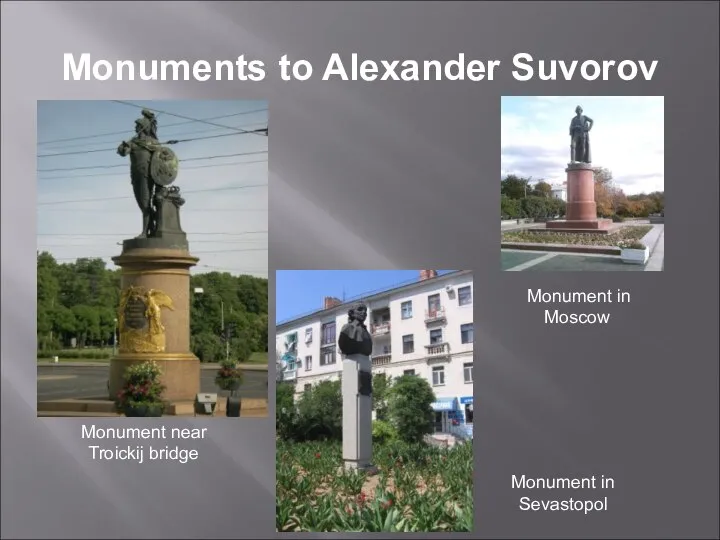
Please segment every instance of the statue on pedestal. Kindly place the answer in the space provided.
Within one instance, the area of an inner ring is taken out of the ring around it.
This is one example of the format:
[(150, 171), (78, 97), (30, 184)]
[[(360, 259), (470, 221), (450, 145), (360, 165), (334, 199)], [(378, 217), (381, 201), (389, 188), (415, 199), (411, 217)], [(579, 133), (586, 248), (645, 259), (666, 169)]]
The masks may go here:
[(569, 131), (571, 139), (571, 158), (570, 163), (582, 163), (591, 164), (591, 159), (589, 133), (593, 126), (594, 122), (590, 117), (583, 115), (583, 110), (581, 106), (577, 106), (575, 110), (576, 114), (571, 121)]
[(348, 311), (348, 322), (342, 327), (339, 338), (338, 344), (342, 354), (348, 356), (359, 354), (366, 356), (370, 356), (372, 352), (372, 338), (365, 324), (367, 316), (367, 306), (362, 303), (358, 303)]
[(135, 121), (135, 136), (129, 141), (122, 141), (116, 152), (123, 157), (129, 156), (131, 179), (135, 199), (142, 214), (143, 227), (138, 239), (158, 237), (162, 232), (184, 235), (180, 226), (179, 209), (185, 202), (180, 195), (178, 187), (170, 187), (178, 175), (178, 159), (173, 151), (159, 142), (157, 132), (157, 121), (154, 112), (143, 108), (141, 117)]

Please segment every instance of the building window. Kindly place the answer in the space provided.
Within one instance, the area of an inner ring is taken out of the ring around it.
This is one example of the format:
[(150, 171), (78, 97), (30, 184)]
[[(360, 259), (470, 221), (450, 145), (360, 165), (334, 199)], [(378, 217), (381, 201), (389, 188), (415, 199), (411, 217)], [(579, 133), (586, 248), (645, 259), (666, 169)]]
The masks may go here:
[(305, 329), (305, 343), (307, 344), (312, 342), (313, 334), (313, 330), (312, 328), (309, 328)]
[(464, 324), (460, 326), (461, 334), (461, 342), (464, 344), (474, 343), (474, 334), (473, 323), (467, 323), (469, 324)]
[(383, 345), (383, 354), (391, 354), (391, 345)]
[(336, 322), (328, 322), (330, 323), (323, 324), (321, 328), (321, 346), (334, 345), (336, 340)]
[(443, 343), (442, 329), (434, 329), (430, 331), (430, 345), (435, 345)]
[(472, 383), (473, 381), (473, 363), (465, 363), (463, 366), (464, 378), (464, 382), (467, 383)]
[(431, 315), (433, 315), (440, 311), (441, 307), (440, 294), (435, 294), (428, 296), (428, 310)]
[(415, 374), (415, 370), (413, 369), (403, 370), (403, 375), (412, 376), (416, 375)]
[(310, 383), (308, 383), (304, 385), (304, 391), (307, 392), (311, 390), (312, 386), (312, 384)]
[(335, 347), (328, 347), (321, 351), (320, 362), (320, 366), (324, 366), (331, 365), (336, 363), (336, 351)]
[(312, 356), (306, 356), (305, 359), (305, 371), (311, 371), (312, 369)]
[(458, 302), (460, 306), (463, 306), (472, 304), (472, 293), (471, 286), (466, 286), (458, 289)]
[(471, 403), (465, 405), (465, 420), (466, 424), (473, 424), (473, 404)]
[(412, 301), (406, 301), (401, 304), (401, 318), (403, 319), (407, 319), (412, 318), (413, 314), (412, 303)]
[(437, 366), (432, 368), (432, 386), (441, 386), (445, 384), (444, 370), (444, 366)]
[(403, 343), (403, 354), (410, 354), (414, 352), (414, 335), (406, 335), (402, 337)]

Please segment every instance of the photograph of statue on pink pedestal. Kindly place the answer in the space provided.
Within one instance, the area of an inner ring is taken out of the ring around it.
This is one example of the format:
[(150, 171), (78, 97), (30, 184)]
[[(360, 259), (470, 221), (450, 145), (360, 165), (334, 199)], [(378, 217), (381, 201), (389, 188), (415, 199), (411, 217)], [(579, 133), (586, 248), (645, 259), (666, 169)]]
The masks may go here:
[[(532, 270), (565, 271), (662, 270), (664, 255), (664, 200), (663, 139), (664, 97), (619, 97), (511, 96), (502, 98), (501, 246), (502, 269), (516, 271)], [(584, 103), (599, 120), (597, 128), (595, 120), (577, 103)], [(574, 107), (574, 114), (567, 124), (565, 113)], [(569, 160), (563, 139), (570, 138)], [(593, 164), (593, 157), (599, 157), (604, 165)]]

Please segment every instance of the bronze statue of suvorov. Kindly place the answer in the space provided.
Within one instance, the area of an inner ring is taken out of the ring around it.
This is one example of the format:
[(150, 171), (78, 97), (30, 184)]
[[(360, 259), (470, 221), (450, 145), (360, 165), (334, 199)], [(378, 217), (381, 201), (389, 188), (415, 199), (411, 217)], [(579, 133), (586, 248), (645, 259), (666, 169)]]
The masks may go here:
[(371, 356), (373, 344), (371, 335), (364, 323), (367, 317), (367, 306), (363, 303), (358, 303), (348, 310), (348, 322), (342, 327), (339, 338), (338, 345), (342, 354), (346, 356), (360, 354), (366, 356)]
[(571, 121), (569, 131), (571, 139), (571, 163), (582, 163), (591, 164), (591, 157), (589, 133), (593, 126), (594, 121), (589, 117), (583, 114), (583, 110), (581, 106), (577, 106), (575, 110), (576, 114)]
[[(149, 238), (155, 236), (161, 227), (163, 220), (160, 214), (163, 210), (163, 203), (166, 199), (177, 209), (185, 202), (179, 195), (179, 189), (175, 187), (168, 188), (178, 175), (178, 160), (173, 151), (159, 143), (157, 132), (157, 119), (154, 112), (143, 108), (141, 117), (135, 121), (135, 135), (131, 140), (122, 142), (116, 152), (123, 157), (130, 156), (130, 174), (135, 199), (142, 214), (143, 229), (138, 238)], [(177, 228), (179, 232), (179, 217), (174, 216), (165, 216), (164, 223), (177, 222)]]

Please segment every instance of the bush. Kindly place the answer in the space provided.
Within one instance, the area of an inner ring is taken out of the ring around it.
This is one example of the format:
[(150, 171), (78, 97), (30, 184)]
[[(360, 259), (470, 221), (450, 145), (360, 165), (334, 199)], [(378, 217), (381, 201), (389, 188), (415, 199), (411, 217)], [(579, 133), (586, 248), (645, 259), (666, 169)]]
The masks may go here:
[(399, 439), (408, 443), (418, 443), (423, 441), (425, 435), (432, 433), (433, 429), (433, 411), (431, 405), (435, 400), (434, 393), (429, 383), (423, 378), (411, 375), (404, 375), (396, 380), (389, 390), (388, 403), (388, 417), (396, 429)]
[(380, 444), (385, 444), (397, 438), (397, 431), (389, 422), (382, 420), (374, 420), (372, 426), (372, 434), (373, 442)]
[(619, 215), (616, 214), (612, 216), (612, 221), (615, 223), (621, 223), (626, 221), (627, 220), (623, 217)]

